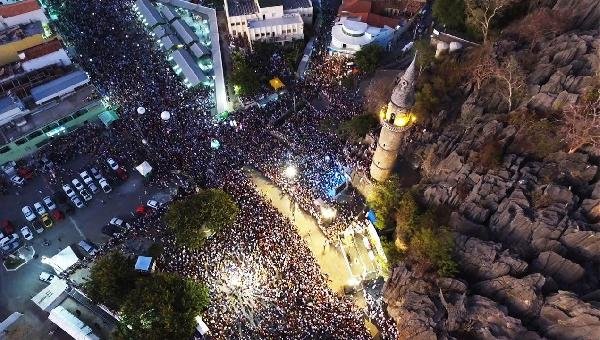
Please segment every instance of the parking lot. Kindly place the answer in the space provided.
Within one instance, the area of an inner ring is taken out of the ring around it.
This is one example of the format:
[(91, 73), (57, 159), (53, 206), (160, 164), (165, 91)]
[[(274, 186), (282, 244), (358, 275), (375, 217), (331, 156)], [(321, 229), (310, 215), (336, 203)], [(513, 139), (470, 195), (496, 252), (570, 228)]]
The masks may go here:
[[(39, 234), (32, 228), (32, 223), (27, 221), (20, 210), (27, 204), (33, 209), (33, 204), (61, 189), (59, 185), (50, 186), (47, 175), (41, 174), (28, 181), (23, 187), (12, 189), (9, 195), (0, 196), (0, 220), (10, 220), (14, 226), (15, 233), (19, 233), (20, 240), (34, 248), (36, 253), (36, 257), (16, 271), (8, 272), (0, 265), (0, 321), (15, 311), (24, 313), (26, 317), (35, 317), (39, 324), (45, 324), (49, 327), (46, 317), (29, 299), (46, 285), (37, 278), (41, 271), (52, 272), (52, 268), (40, 261), (43, 256), (52, 256), (67, 246), (72, 245), (75, 251), (81, 250), (75, 245), (84, 238), (98, 245), (104, 243), (109, 237), (102, 233), (102, 227), (106, 225), (112, 217), (120, 217), (125, 219), (130, 216), (137, 206), (151, 199), (163, 199), (169, 193), (144, 186), (144, 178), (132, 169), (128, 169), (128, 180), (122, 181), (110, 173), (110, 168), (102, 167), (101, 171), (108, 180), (113, 190), (108, 195), (100, 189), (83, 208), (73, 208), (68, 212), (66, 203), (60, 203), (53, 199), (59, 209), (65, 212), (65, 217)], [(89, 165), (95, 163), (88, 159), (80, 158), (68, 164), (68, 168), (56, 173), (63, 183), (71, 182), (73, 178), (80, 178), (78, 174), (82, 168), (89, 169)], [(34, 239), (25, 241), (19, 231), (25, 225), (30, 226)], [(99, 165), (93, 164), (99, 169)]]

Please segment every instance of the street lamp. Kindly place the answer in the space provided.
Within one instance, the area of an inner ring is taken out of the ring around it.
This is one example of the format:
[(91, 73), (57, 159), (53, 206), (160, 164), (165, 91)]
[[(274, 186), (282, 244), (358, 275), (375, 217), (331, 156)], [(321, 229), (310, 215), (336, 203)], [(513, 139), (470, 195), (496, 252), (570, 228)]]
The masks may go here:
[(284, 174), (287, 178), (292, 179), (296, 177), (298, 172), (296, 167), (292, 165), (290, 165), (284, 170)]
[(334, 208), (326, 207), (322, 207), (321, 209), (321, 213), (324, 219), (329, 220), (333, 220), (336, 216), (337, 213), (335, 209)]
[(140, 106), (140, 107), (137, 108), (137, 113), (141, 115), (143, 115), (146, 111), (146, 109), (145, 108)]
[(169, 111), (165, 111), (161, 112), (160, 116), (163, 121), (168, 121), (171, 117), (171, 115)]

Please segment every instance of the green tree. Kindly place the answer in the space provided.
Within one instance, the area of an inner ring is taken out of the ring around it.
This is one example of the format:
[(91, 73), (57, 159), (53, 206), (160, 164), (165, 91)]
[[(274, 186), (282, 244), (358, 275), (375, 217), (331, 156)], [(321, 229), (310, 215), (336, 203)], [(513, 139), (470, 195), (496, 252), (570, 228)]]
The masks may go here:
[(380, 46), (374, 44), (370, 44), (363, 47), (355, 53), (355, 60), (357, 65), (360, 69), (366, 73), (370, 73), (374, 72), (379, 65), (383, 50)]
[(368, 205), (372, 208), (375, 213), (377, 219), (375, 225), (375, 227), (381, 230), (387, 229), (388, 227), (392, 226), (393, 220), (392, 222), (393, 215), (397, 206), (397, 202), (400, 196), (400, 183), (397, 177), (393, 176), (384, 182), (376, 184), (372, 191), (368, 194), (367, 201)]
[(419, 227), (419, 219), (420, 209), (414, 193), (413, 191), (407, 191), (402, 196), (398, 204), (395, 215), (396, 223), (396, 237), (398, 237), (405, 242), (408, 241)]
[(454, 29), (460, 29), (464, 28), (465, 20), (465, 5), (464, 0), (436, 0), (433, 5), (432, 10), (433, 15), (437, 22), (442, 24), (449, 28)]
[(248, 61), (248, 57), (241, 53), (233, 53), (232, 58), (233, 68), (231, 76), (231, 81), (234, 85), (237, 94), (241, 96), (247, 96), (252, 95), (257, 92), (261, 84), (260, 77), (251, 66)]
[(429, 262), (437, 271), (440, 276), (452, 276), (457, 273), (458, 267), (452, 256), (454, 247), (454, 242), (453, 235), (442, 226), (436, 230), (429, 228), (422, 228), (418, 230), (412, 238), (410, 244), (410, 250), (416, 261), (425, 262)]
[(178, 243), (193, 248), (200, 248), (206, 240), (224, 227), (234, 222), (237, 216), (239, 209), (229, 195), (221, 189), (209, 189), (203, 191), (198, 194), (185, 198), (170, 205), (164, 217), (167, 225), (173, 232)]
[(149, 276), (145, 276), (139, 279), (121, 309), (122, 320), (117, 328), (115, 337), (119, 339), (186, 339), (190, 337), (195, 327), (195, 317), (205, 310), (210, 301), (207, 287), (202, 284), (168, 273), (156, 273)]
[(345, 139), (357, 139), (362, 138), (371, 130), (377, 126), (378, 122), (374, 116), (370, 114), (363, 114), (355, 117), (342, 123), (338, 130), (338, 134)]
[(416, 62), (420, 69), (426, 69), (430, 67), (435, 61), (435, 48), (431, 44), (429, 39), (422, 39), (415, 42), (414, 46), (417, 54), (417, 58)]
[(102, 257), (97, 260), (91, 270), (89, 281), (85, 283), (84, 288), (89, 298), (96, 302), (104, 304), (113, 310), (118, 310), (129, 294), (139, 276), (134, 269), (134, 260), (126, 257), (122, 253), (115, 251)]

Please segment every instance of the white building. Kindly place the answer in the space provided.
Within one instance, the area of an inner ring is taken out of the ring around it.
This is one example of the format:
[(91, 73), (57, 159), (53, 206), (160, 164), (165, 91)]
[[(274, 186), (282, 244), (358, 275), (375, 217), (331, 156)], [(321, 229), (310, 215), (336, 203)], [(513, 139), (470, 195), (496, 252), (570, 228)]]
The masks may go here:
[(394, 34), (395, 29), (387, 26), (380, 27), (372, 26), (355, 18), (341, 17), (335, 23), (332, 29), (332, 37), (329, 49), (334, 53), (350, 55), (354, 54), (364, 46), (373, 43), (386, 48)]
[(63, 47), (59, 39), (53, 39), (46, 42), (21, 51), (18, 53), (23, 71), (28, 72), (43, 68), (47, 66), (56, 64), (64, 66), (70, 65), (71, 61)]
[(244, 37), (250, 41), (286, 42), (305, 38), (303, 28), (304, 24), (312, 24), (313, 9), (311, 0), (227, 0), (225, 3), (225, 9), (228, 21), (228, 30), (230, 35), (235, 37), (239, 36)]
[(43, 10), (38, 4), (37, 0), (23, 0), (23, 1), (2, 5), (0, 5), (0, 29), (6, 28), (38, 21), (44, 23), (48, 21)]

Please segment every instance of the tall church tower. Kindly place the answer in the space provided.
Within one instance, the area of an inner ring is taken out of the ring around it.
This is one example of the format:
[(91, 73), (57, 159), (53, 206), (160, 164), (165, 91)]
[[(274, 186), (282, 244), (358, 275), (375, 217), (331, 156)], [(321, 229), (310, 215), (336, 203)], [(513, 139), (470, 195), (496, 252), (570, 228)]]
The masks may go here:
[(400, 79), (393, 90), (385, 115), (382, 119), (382, 126), (376, 149), (370, 169), (370, 173), (372, 178), (379, 182), (385, 181), (393, 171), (404, 134), (415, 118), (410, 111), (415, 102), (416, 64), (416, 54), (412, 62)]

